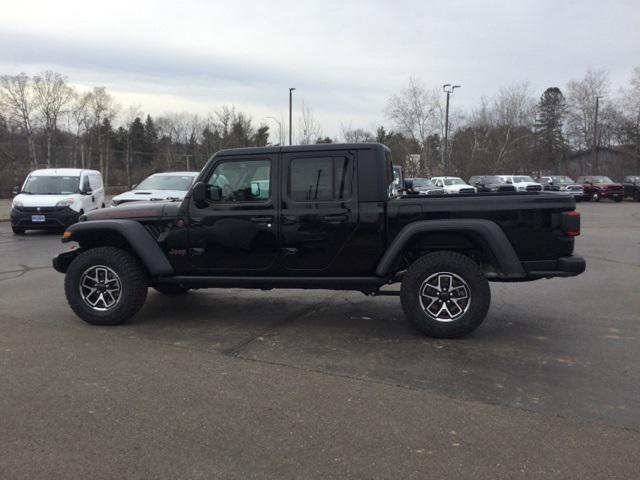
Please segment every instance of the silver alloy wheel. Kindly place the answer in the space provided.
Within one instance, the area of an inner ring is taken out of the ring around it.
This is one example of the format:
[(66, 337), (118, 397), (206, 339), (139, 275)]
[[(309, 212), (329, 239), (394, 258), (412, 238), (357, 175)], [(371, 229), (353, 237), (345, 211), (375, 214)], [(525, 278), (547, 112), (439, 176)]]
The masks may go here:
[(80, 277), (79, 288), (81, 297), (86, 304), (92, 309), (98, 311), (106, 311), (112, 309), (119, 301), (121, 297), (122, 289), (120, 278), (111, 268), (101, 265), (96, 265), (87, 269)]
[(424, 313), (434, 320), (442, 322), (451, 322), (456, 320), (466, 313), (471, 303), (471, 292), (467, 283), (459, 276), (453, 273), (447, 272), (439, 272), (433, 274), (423, 281), (420, 287), (419, 294), (419, 300)]
[(596, 201), (600, 200), (598, 199), (600, 198), (598, 193), (596, 192), (595, 191), (592, 195), (592, 200)]

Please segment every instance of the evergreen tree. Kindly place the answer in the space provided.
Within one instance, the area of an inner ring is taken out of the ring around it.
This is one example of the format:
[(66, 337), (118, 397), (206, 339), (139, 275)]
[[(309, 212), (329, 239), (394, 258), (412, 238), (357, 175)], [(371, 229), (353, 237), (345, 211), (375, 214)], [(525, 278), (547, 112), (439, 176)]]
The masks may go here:
[(147, 115), (144, 125), (144, 135), (143, 150), (147, 153), (154, 154), (157, 152), (158, 140), (158, 130), (151, 116)]
[(556, 174), (563, 171), (562, 164), (566, 154), (566, 142), (563, 133), (563, 126), (567, 111), (567, 107), (565, 99), (559, 88), (555, 87), (550, 87), (543, 93), (538, 104), (538, 112), (535, 125), (536, 141), (536, 147), (538, 163), (538, 169), (554, 169)]

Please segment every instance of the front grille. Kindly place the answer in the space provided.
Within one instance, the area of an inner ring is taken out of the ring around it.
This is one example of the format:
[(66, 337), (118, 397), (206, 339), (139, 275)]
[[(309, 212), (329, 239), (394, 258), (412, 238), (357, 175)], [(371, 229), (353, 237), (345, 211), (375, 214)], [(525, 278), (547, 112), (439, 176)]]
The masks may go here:
[(542, 186), (538, 185), (529, 185), (526, 187), (526, 191), (540, 191), (542, 190)]
[(463, 188), (459, 190), (459, 193), (475, 193), (475, 190), (472, 188)]
[(498, 192), (503, 192), (516, 191), (516, 188), (512, 186), (508, 186), (504, 185), (506, 186), (499, 186), (497, 189)]
[(21, 206), (23, 207), (16, 207), (17, 210), (22, 212), (29, 213), (48, 213), (61, 211), (68, 207), (58, 207), (54, 206), (46, 207), (34, 207), (28, 206), (30, 207)]

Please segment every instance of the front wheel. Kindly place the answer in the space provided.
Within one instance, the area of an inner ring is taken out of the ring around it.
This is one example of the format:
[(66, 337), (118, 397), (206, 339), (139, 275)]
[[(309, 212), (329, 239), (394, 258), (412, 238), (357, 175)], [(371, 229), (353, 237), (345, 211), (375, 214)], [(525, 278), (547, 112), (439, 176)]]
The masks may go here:
[(617, 203), (622, 202), (623, 198), (621, 197), (615, 197), (614, 199), (614, 203), (615, 202)]
[(601, 199), (600, 195), (596, 192), (594, 192), (591, 197), (591, 200), (597, 202), (599, 202)]
[(11, 227), (14, 234), (19, 235), (24, 235), (25, 231), (25, 229), (23, 228), (13, 226)]
[(443, 251), (428, 254), (420, 258), (410, 266), (402, 282), (401, 291), (401, 304), (406, 317), (420, 330), (428, 336), (438, 338), (451, 338), (462, 337), (472, 332), (482, 323), (489, 309), (491, 296), (489, 285), (477, 263), (466, 256), (455, 252)]
[(86, 251), (77, 256), (70, 265), (65, 275), (65, 292), (68, 302), (72, 309), (82, 320), (94, 325), (117, 325), (123, 323), (140, 310), (147, 296), (147, 280), (146, 273), (138, 260), (129, 253), (121, 249), (113, 247), (98, 247)]
[(633, 193), (633, 199), (638, 202), (640, 202), (640, 190), (635, 190)]

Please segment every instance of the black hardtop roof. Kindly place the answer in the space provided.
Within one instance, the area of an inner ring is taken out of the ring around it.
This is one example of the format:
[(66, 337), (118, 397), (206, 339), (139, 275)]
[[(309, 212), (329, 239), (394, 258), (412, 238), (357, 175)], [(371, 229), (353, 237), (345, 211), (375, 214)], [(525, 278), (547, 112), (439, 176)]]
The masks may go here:
[(283, 146), (254, 147), (227, 149), (221, 150), (215, 153), (215, 156), (228, 156), (245, 155), (266, 154), (296, 152), (306, 152), (335, 150), (356, 149), (381, 149), (390, 150), (385, 145), (378, 143), (324, 143), (320, 144)]

